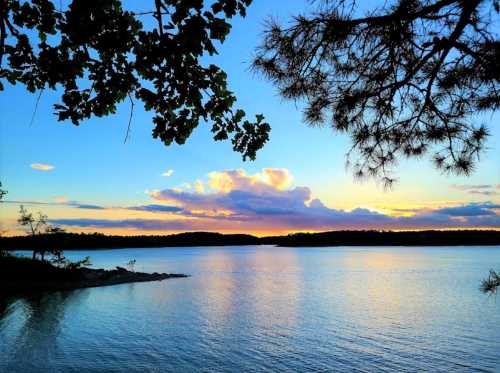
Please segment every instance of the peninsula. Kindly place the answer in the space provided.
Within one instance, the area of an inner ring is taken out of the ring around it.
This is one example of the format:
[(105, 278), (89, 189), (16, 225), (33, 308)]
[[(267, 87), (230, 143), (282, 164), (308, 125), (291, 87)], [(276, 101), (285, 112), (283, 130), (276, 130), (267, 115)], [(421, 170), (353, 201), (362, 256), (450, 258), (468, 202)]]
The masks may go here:
[(8, 255), (0, 257), (0, 294), (52, 291), (69, 290), (139, 282), (160, 281), (165, 279), (189, 277), (183, 274), (146, 273), (131, 271), (121, 267), (111, 270), (83, 268), (62, 268), (52, 265), (49, 261), (34, 260), (30, 258), (13, 256)]

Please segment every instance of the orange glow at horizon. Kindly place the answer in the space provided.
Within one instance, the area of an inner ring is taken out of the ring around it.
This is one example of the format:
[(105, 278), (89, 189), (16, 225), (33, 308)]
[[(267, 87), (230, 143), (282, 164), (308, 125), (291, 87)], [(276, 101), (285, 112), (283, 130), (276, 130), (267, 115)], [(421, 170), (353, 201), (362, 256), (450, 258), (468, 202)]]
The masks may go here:
[(242, 169), (209, 172), (205, 181), (198, 179), (186, 184), (183, 188), (155, 189), (146, 191), (147, 196), (128, 203), (101, 205), (95, 203), (79, 202), (62, 195), (57, 195), (49, 201), (6, 201), (0, 205), (2, 217), (0, 228), (5, 235), (22, 234), (17, 219), (19, 204), (26, 204), (31, 212), (42, 211), (49, 216), (49, 221), (64, 228), (69, 232), (100, 233), (123, 235), (156, 235), (195, 231), (253, 234), (257, 236), (286, 235), (291, 233), (320, 232), (340, 230), (387, 230), (400, 231), (478, 229), (500, 230), (500, 203), (493, 197), (488, 202), (440, 201), (435, 200), (418, 203), (399, 203), (395, 200), (388, 200), (384, 203), (353, 203), (347, 208), (341, 208), (333, 204), (327, 204), (315, 196), (309, 187), (292, 185), (293, 175), (285, 168), (264, 168), (259, 172), (251, 174)]

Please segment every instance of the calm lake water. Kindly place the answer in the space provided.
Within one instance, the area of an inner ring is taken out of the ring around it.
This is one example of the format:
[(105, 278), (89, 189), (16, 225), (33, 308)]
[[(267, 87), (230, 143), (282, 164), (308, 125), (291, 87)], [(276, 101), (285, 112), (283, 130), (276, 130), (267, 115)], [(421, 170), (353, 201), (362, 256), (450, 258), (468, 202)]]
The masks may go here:
[(253, 371), (434, 371), (500, 371), (500, 298), (484, 295), (478, 289), (479, 283), (490, 268), (500, 269), (500, 247), (462, 247), (280, 248), (268, 246), (244, 246), (239, 247), (132, 249), (74, 252), (69, 255), (73, 260), (90, 254), (95, 267), (123, 266), (131, 259), (137, 259), (136, 270), (187, 273), (193, 277), (159, 282), (131, 284), (48, 294), (29, 298), (9, 300), (0, 306), (0, 372), (74, 372)]

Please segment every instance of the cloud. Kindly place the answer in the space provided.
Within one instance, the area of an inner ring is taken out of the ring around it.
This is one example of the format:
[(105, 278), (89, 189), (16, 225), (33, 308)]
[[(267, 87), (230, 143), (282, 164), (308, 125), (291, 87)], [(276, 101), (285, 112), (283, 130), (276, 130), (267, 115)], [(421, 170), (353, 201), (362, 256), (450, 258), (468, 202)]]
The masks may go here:
[(60, 196), (55, 198), (55, 202), (31, 201), (23, 201), (13, 200), (3, 201), (3, 203), (25, 205), (31, 205), (35, 206), (39, 205), (46, 206), (65, 206), (82, 209), (101, 210), (107, 209), (107, 207), (102, 206), (94, 204), (81, 203), (77, 201), (69, 201), (64, 197)]
[(493, 185), (487, 184), (477, 184), (473, 185), (459, 184), (452, 184), (451, 187), (455, 189), (467, 191), (469, 190), (480, 189), (489, 189), (493, 187)]
[(147, 205), (144, 205), (128, 207), (125, 209), (138, 211), (159, 212), (180, 212), (184, 210), (185, 209), (175, 206), (164, 205), (156, 204), (151, 204)]
[(68, 198), (64, 196), (55, 196), (54, 198), (55, 202), (60, 203), (66, 203), (68, 202)]
[(92, 204), (88, 204), (82, 203), (75, 201), (70, 201), (66, 203), (65, 204), (71, 207), (73, 207), (81, 209), (98, 210), (102, 210), (106, 209), (106, 207), (98, 205)]
[[(283, 209), (260, 211), (257, 216), (247, 215), (238, 216), (234, 214), (229, 216), (200, 214), (180, 211), (181, 217), (172, 219), (121, 219), (117, 220), (107, 219), (52, 219), (51, 223), (72, 227), (104, 229), (111, 228), (132, 229), (142, 231), (194, 231), (198, 230), (211, 231), (270, 232), (311, 231), (343, 229), (431, 229), (454, 228), (500, 228), (500, 215), (491, 213), (461, 216), (456, 214), (443, 213), (443, 211), (408, 217), (394, 217), (382, 214), (366, 209), (355, 209), (351, 211), (345, 211), (318, 207), (311, 210), (295, 211), (291, 214)], [(465, 204), (463, 208), (468, 209)]]
[(54, 169), (56, 167), (54, 166), (49, 164), (41, 163), (33, 163), (29, 166), (33, 169), (34, 169), (42, 171), (50, 171)]
[(159, 219), (141, 218), (116, 220), (94, 219), (71, 219), (59, 220), (58, 223), (72, 226), (169, 231), (191, 230), (261, 232), (315, 231), (341, 229), (409, 229), (489, 227), (500, 228), (499, 205), (492, 202), (474, 203), (465, 203), (458, 205), (409, 209), (398, 209), (404, 212), (409, 212), (411, 216), (398, 216), (379, 212), (364, 208), (358, 208), (348, 211), (327, 207), (321, 200), (314, 198), (310, 189), (304, 186), (291, 186), (292, 178), (287, 169), (264, 169), (256, 174), (248, 174), (243, 170), (227, 170), (208, 174), (207, 186), (199, 179), (193, 184), (194, 188), (187, 190), (173, 188), (149, 193), (155, 203), (127, 208), (133, 210), (164, 214)]
[(167, 170), (161, 174), (162, 176), (169, 177), (174, 173), (174, 170), (173, 169), (169, 169)]
[(143, 231), (159, 231), (163, 230), (168, 231), (177, 231), (200, 230), (203, 225), (196, 221), (182, 220), (169, 220), (147, 219), (125, 219), (121, 220), (101, 219), (51, 219), (49, 223), (60, 225), (87, 228), (109, 228), (132, 229)]
[(459, 216), (463, 217), (478, 216), (495, 216), (496, 214), (493, 209), (500, 209), (500, 205), (488, 202), (486, 203), (470, 203), (470, 204), (453, 207), (442, 208), (433, 211), (434, 214), (441, 214), (451, 216)]
[(498, 192), (490, 190), (472, 190), (467, 192), (470, 194), (473, 194), (489, 196), (497, 195), (498, 193)]
[(196, 180), (194, 183), (194, 188), (197, 193), (204, 193), (205, 189), (203, 181), (199, 180)]
[[(388, 213), (362, 208), (344, 210), (328, 207), (321, 200), (314, 197), (312, 192), (307, 186), (292, 186), (292, 176), (288, 170), (267, 168), (253, 174), (249, 174), (243, 170), (228, 170), (209, 173), (205, 181), (199, 179), (190, 184), (190, 189), (175, 188), (147, 191), (152, 202), (134, 206), (116, 206), (110, 207), (70, 200), (60, 197), (54, 202), (32, 202), (97, 211), (85, 213), (85, 217), (53, 219), (53, 223), (71, 227), (106, 229), (127, 229), (141, 231), (191, 231), (196, 230), (230, 232), (269, 233), (284, 233), (294, 231), (318, 231), (342, 229), (415, 229), (470, 228), (481, 227), (500, 228), (500, 204), (496, 202), (466, 203), (444, 203), (434, 207), (400, 208), (387, 209)], [(489, 184), (456, 187), (461, 190), (490, 190)], [(103, 215), (97, 210), (113, 210), (112, 214)], [(127, 210), (136, 212), (127, 214)]]
[(241, 169), (235, 170), (227, 170), (219, 172), (212, 172), (208, 174), (208, 181), (207, 183), (210, 188), (218, 192), (227, 193), (233, 190), (251, 190), (273, 188), (271, 189), (282, 190), (289, 186), (292, 181), (292, 177), (287, 169), (271, 168), (264, 168), (261, 172), (253, 175), (247, 175), (245, 171)]
[(492, 196), (497, 195), (500, 193), (496, 190), (500, 189), (500, 184), (495, 185), (493, 184), (451, 184), (451, 188), (462, 191), (468, 194), (477, 195)]

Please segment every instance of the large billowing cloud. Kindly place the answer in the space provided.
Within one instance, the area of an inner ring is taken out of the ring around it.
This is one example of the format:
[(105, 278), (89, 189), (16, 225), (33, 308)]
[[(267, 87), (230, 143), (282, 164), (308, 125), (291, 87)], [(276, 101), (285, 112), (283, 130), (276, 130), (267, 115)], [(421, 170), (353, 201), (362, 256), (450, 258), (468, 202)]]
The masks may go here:
[(226, 193), (232, 190), (250, 190), (254, 191), (265, 190), (282, 190), (289, 186), (292, 181), (292, 177), (287, 169), (265, 168), (260, 172), (253, 175), (247, 175), (244, 170), (228, 170), (220, 172), (213, 172), (209, 173), (208, 186), (218, 192)]
[[(197, 187), (186, 190), (176, 188), (150, 192), (153, 203), (141, 206), (124, 207), (123, 219), (60, 219), (53, 222), (68, 226), (89, 227), (98, 229), (112, 228), (133, 229), (143, 231), (177, 231), (198, 230), (256, 232), (269, 232), (312, 231), (342, 229), (398, 229), (478, 227), (500, 228), (500, 205), (488, 202), (463, 204), (432, 209), (412, 210), (410, 216), (394, 216), (362, 208), (358, 208), (348, 211), (331, 208), (324, 205), (319, 199), (313, 198), (311, 191), (308, 187), (291, 187), (292, 178), (287, 169), (264, 169), (260, 172), (250, 175), (242, 170), (231, 170), (209, 173), (206, 183), (196, 180)], [(147, 218), (127, 218), (126, 210), (141, 211), (149, 214)]]

